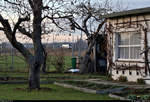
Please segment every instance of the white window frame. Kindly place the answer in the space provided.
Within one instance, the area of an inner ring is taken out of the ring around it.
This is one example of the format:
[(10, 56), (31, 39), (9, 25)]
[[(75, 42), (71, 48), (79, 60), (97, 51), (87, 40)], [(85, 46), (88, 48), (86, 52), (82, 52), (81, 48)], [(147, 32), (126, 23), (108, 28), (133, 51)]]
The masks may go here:
[[(140, 44), (134, 45), (130, 45), (130, 38), (132, 37), (129, 37), (129, 45), (119, 45), (119, 36), (118, 35), (120, 35), (122, 33), (133, 33), (131, 32), (135, 33), (139, 33), (141, 36), (142, 38), (142, 35), (140, 31), (130, 31), (128, 32), (119, 32), (115, 34), (117, 34), (118, 38), (118, 40), (117, 44), (118, 42), (117, 46), (118, 44), (117, 49), (117, 60), (120, 61), (142, 61), (142, 57), (141, 57), (138, 59), (131, 59), (131, 56), (130, 53), (131, 55), (130, 51), (131, 47), (140, 47), (141, 50), (141, 38), (140, 40)], [(120, 47), (125, 47), (129, 48), (129, 58), (125, 59), (126, 58), (119, 58), (119, 47), (122, 48)]]

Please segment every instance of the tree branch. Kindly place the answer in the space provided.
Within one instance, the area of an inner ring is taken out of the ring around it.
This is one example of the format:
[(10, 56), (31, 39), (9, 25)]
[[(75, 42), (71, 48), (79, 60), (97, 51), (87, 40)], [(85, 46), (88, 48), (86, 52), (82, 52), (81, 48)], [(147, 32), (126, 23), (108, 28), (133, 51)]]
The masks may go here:
[[(46, 16), (41, 20), (44, 20), (46, 18), (51, 19), (49, 20), (53, 20), (52, 21), (59, 29), (64, 30), (64, 28), (60, 27), (55, 21), (55, 19), (66, 18), (64, 17), (59, 17), (61, 18), (57, 17), (52, 17), (54, 16), (50, 17), (51, 16)], [(67, 17), (67, 16), (66, 15), (66, 17)]]
[(98, 34), (103, 25), (106, 21), (106, 18), (103, 22), (102, 20), (102, 23), (99, 24), (96, 32), (94, 33), (97, 34)]
[(87, 22), (92, 16), (92, 14), (90, 12), (85, 19), (83, 21), (83, 27), (85, 31), (85, 32), (87, 35), (88, 37), (90, 34), (87, 28)]
[(29, 3), (32, 9), (34, 8), (33, 1), (32, 0), (28, 0)]
[(55, 21), (53, 18), (52, 21), (59, 29), (64, 30), (64, 28), (60, 27)]
[(25, 21), (29, 21), (31, 19), (27, 16), (23, 18), (19, 18), (16, 24), (15, 25), (14, 29), (13, 30), (13, 35), (15, 35), (16, 31), (19, 27), (20, 24)]
[(21, 5), (16, 3), (15, 3), (8, 0), (3, 0), (6, 2), (13, 5)]
[(4, 31), (4, 28), (2, 27), (0, 27), (0, 30)]
[(16, 38), (13, 34), (13, 30), (12, 32), (11, 27), (8, 21), (9, 20), (4, 19), (0, 14), (0, 22), (2, 25), (4, 29), (4, 33), (9, 41), (13, 46), (14, 47), (25, 57), (28, 62), (31, 62), (29, 61), (33, 56), (28, 49), (24, 47), (24, 45), (19, 42), (17, 42)]
[(7, 31), (11, 31), (12, 32), (11, 26), (10, 25), (7, 19), (4, 19), (1, 15), (0, 13), (0, 21), (4, 29), (4, 31), (7, 30)]
[(76, 22), (75, 21), (74, 19), (70, 18), (68, 18), (68, 19), (72, 25), (72, 27), (73, 25), (76, 29), (81, 30), (84, 32), (86, 31)]
[(32, 38), (32, 33), (26, 31), (26, 29), (21, 26), (19, 26), (18, 29), (21, 33), (29, 37), (30, 38)]
[(72, 15), (66, 15), (68, 16), (63, 16), (55, 17), (51, 16), (53, 17), (47, 16), (45, 16), (41, 19), (44, 20), (46, 18), (53, 20), (53, 19), (57, 19), (68, 18), (72, 17)]

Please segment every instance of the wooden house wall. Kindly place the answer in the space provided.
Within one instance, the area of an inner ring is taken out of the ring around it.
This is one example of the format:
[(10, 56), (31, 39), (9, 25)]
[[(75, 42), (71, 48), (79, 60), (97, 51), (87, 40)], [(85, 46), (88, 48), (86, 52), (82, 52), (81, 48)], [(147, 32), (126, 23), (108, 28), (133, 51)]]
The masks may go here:
[[(125, 76), (128, 78), (128, 81), (135, 81), (139, 78), (142, 78), (149, 79), (149, 75), (144, 72), (147, 70), (149, 70), (144, 66), (146, 66), (145, 61), (145, 57), (144, 52), (141, 56), (141, 59), (139, 60), (118, 60), (117, 56), (118, 52), (117, 47), (118, 42), (116, 38), (116, 33), (121, 32), (138, 31), (141, 33), (141, 52), (145, 50), (145, 33), (144, 31), (146, 28), (147, 32), (146, 31), (147, 39), (147, 44), (149, 48), (150, 46), (150, 14), (149, 14), (142, 15), (119, 17), (108, 19), (107, 20), (106, 28), (107, 32), (107, 38), (108, 42), (107, 47), (108, 51), (107, 52), (107, 66), (108, 66), (107, 68), (114, 79), (118, 79), (118, 78), (120, 75)], [(149, 56), (148, 57), (150, 62), (150, 53), (148, 53)], [(133, 73), (132, 74), (132, 75), (129, 74)], [(136, 74), (139, 73), (139, 75)]]

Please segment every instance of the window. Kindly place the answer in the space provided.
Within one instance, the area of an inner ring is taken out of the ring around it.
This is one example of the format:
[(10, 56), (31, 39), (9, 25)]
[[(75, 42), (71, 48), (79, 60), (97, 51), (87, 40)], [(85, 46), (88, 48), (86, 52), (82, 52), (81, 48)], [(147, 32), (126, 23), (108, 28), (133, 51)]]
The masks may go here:
[(118, 34), (118, 58), (123, 59), (140, 59), (141, 42), (141, 34), (138, 32), (128, 32), (126, 33), (122, 33)]

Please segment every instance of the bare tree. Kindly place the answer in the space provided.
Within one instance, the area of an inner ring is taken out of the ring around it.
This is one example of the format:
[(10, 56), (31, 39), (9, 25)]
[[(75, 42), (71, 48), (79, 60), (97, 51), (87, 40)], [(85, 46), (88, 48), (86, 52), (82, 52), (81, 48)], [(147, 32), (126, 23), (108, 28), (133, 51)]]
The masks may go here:
[[(64, 0), (4, 0), (0, 2), (0, 12), (1, 10), (0, 17), (0, 30), (3, 31), (9, 41), (13, 46), (15, 48), (23, 55), (26, 61), (29, 65), (29, 88), (33, 89), (40, 88), (40, 69), (44, 63), (45, 59), (46, 61), (46, 52), (41, 42), (42, 28), (42, 21), (49, 19), (53, 22), (52, 23), (56, 25), (60, 30), (67, 31), (71, 28), (71, 30), (75, 30), (76, 29), (82, 31), (87, 35), (88, 39), (88, 43), (89, 47), (86, 53), (86, 54), (90, 59), (89, 55), (90, 56), (93, 46), (95, 43), (96, 36), (101, 33), (102, 26), (104, 25), (105, 21), (104, 19), (101, 19), (101, 16), (111, 10), (109, 6), (109, 1), (106, 0), (105, 3), (100, 3), (99, 0), (96, 2), (92, 2), (92, 0), (70, 0), (72, 1)], [(16, 36), (16, 32), (21, 32), (21, 34), (25, 35), (31, 39), (33, 43), (34, 47), (34, 53), (31, 53), (21, 42), (17, 41)], [(10, 17), (14, 16), (13, 23), (11, 20), (6, 14), (10, 14), (11, 16)], [(30, 29), (26, 29), (26, 27), (25, 27), (27, 23), (31, 24), (31, 25)], [(85, 60), (84, 65), (86, 65), (86, 61)], [(50, 32), (53, 29), (49, 29)], [(83, 67), (86, 68), (86, 66)]]
[[(43, 4), (43, 0), (3, 0), (5, 1), (1, 1), (0, 6), (1, 4), (0, 8), (3, 12), (0, 13), (0, 22), (2, 26), (0, 28), (4, 33), (9, 41), (13, 46), (15, 48), (24, 56), (26, 61), (29, 65), (29, 88), (32, 89), (40, 88), (40, 69), (43, 63), (44, 63), (45, 51), (41, 42), (42, 28), (41, 26), (42, 22), (42, 14), (44, 9), (46, 9)], [(18, 29), (21, 33), (21, 34), (25, 35), (32, 39), (32, 40), (34, 47), (34, 53), (32, 54), (21, 42), (17, 41), (16, 36), (16, 32), (18, 32)], [(32, 27), (31, 31), (27, 31), (23, 25), (21, 24), (31, 21), (32, 25)], [(10, 21), (10, 19), (5, 19), (7, 18), (5, 14), (6, 13), (12, 14), (12, 16), (15, 16), (15, 21), (14, 19), (13, 25)]]
[[(82, 31), (85, 35), (86, 33), (88, 44), (88, 50), (87, 50), (85, 55), (83, 58), (83, 62), (81, 66), (81, 73), (89, 72), (92, 71), (92, 67), (88, 67), (91, 66), (91, 57), (90, 57), (95, 43), (96, 39), (99, 34), (104, 34), (104, 28), (103, 26), (105, 22), (105, 19), (102, 18), (103, 15), (108, 13), (111, 12), (112, 12), (112, 8), (110, 5), (110, 1), (108, 0), (103, 1), (101, 0), (73, 0), (69, 1), (66, 1), (62, 3), (60, 4), (62, 5), (56, 4), (59, 5), (57, 9), (55, 7), (50, 9), (49, 12), (50, 15), (44, 16), (47, 18), (52, 20), (55, 25), (59, 28), (63, 30), (68, 30), (70, 29), (74, 31)], [(94, 71), (96, 72), (96, 68)]]
[[(64, 16), (63, 13), (65, 12), (61, 12), (62, 16), (62, 17), (59, 16), (57, 10), (64, 6), (65, 2), (66, 4), (65, 0), (1, 0), (0, 5), (0, 30), (3, 31), (7, 38), (14, 48), (16, 48), (24, 57), (30, 68), (29, 69), (29, 88), (32, 89), (40, 88), (40, 69), (42, 66), (42, 70), (45, 71), (46, 65), (46, 60), (47, 54), (42, 44), (41, 39), (41, 35), (46, 32), (42, 29), (44, 28), (45, 29), (44, 25), (43, 27), (44, 20), (47, 20), (47, 18), (51, 20), (53, 24), (57, 25), (57, 23), (59, 23), (52, 19), (55, 19), (68, 17), (70, 16)], [(16, 35), (19, 31), (22, 35), (25, 35), (32, 40), (34, 46), (34, 50), (33, 53), (28, 50), (21, 42), (17, 41)], [(49, 28), (47, 33), (53, 32), (53, 29)], [(25, 27), (28, 25), (29, 25), (29, 27)]]

